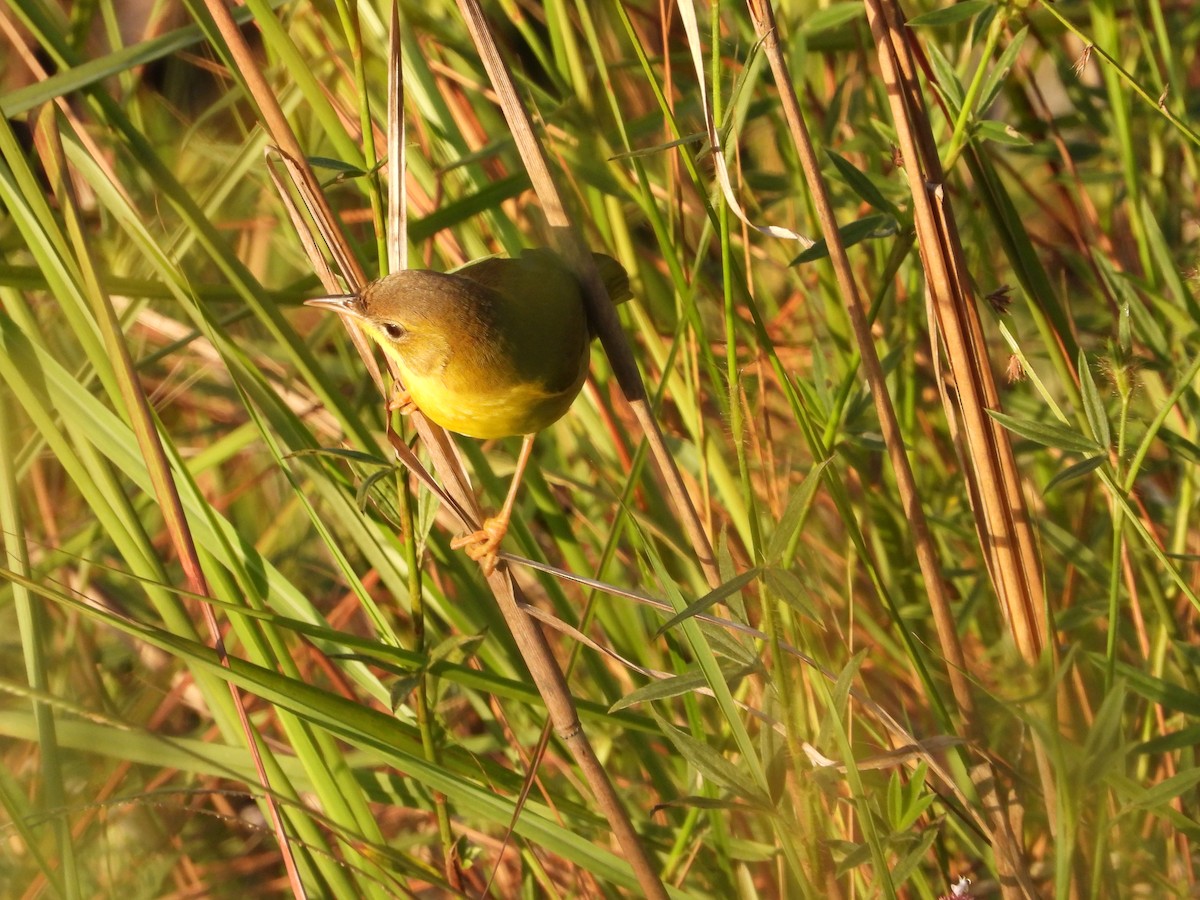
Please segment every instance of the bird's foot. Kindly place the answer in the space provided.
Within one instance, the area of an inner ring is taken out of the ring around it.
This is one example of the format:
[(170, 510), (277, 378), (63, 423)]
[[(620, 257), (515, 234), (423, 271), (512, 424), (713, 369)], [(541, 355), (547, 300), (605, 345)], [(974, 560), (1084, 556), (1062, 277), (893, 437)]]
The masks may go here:
[(485, 520), (481, 529), (470, 534), (454, 538), (451, 543), (451, 549), (465, 548), (468, 556), (480, 563), (484, 576), (489, 577), (494, 572), (498, 562), (497, 551), (508, 529), (508, 521), (506, 517), (496, 516)]
[(408, 415), (418, 410), (418, 407), (407, 390), (399, 386), (398, 382), (393, 381), (392, 387), (388, 401), (387, 408), (389, 412), (397, 411), (402, 415)]

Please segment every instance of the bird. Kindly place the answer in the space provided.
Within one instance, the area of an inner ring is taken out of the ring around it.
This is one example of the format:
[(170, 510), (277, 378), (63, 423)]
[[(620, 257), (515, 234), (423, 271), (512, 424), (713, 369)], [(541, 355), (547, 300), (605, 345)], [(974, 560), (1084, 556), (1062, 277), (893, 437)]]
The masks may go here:
[[(416, 409), (446, 430), (480, 440), (522, 435), (523, 441), (510, 488), (499, 514), (488, 518), (480, 529), (450, 542), (479, 562), (486, 577), (496, 569), (498, 549), (508, 528), (517, 494), (537, 434), (564, 416), (581, 390), (588, 372), (592, 331), (578, 278), (558, 253), (546, 248), (531, 248), (514, 257), (487, 257), (445, 273), (407, 268), (371, 282), (356, 293), (308, 299), (304, 303), (355, 320), (394, 364), (403, 386), (389, 401), (389, 409), (409, 413)], [(594, 252), (593, 259), (613, 304), (632, 297), (628, 274), (615, 258)]]

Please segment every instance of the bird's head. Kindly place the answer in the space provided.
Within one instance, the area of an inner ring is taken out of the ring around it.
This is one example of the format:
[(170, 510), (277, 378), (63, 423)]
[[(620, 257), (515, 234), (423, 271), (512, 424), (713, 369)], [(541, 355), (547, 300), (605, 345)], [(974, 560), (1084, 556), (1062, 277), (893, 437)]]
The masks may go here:
[(427, 271), (405, 270), (370, 283), (358, 294), (317, 298), (305, 301), (306, 305), (328, 310), (353, 319), (410, 375), (435, 375), (447, 366), (452, 348), (471, 342), (489, 318), (490, 291), (463, 278)]

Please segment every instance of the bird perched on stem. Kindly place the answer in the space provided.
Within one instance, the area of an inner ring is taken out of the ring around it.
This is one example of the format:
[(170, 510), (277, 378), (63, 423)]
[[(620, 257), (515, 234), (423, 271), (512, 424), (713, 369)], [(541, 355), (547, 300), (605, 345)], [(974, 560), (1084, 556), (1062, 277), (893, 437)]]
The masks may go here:
[[(449, 274), (418, 270), (399, 271), (369, 284), (356, 294), (310, 299), (306, 304), (353, 318), (394, 363), (404, 387), (390, 400), (388, 408), (410, 413), (414, 408), (447, 430), (479, 439), (524, 435), (511, 487), (499, 514), (486, 520), (480, 530), (452, 541), (453, 549), (464, 547), (489, 576), (497, 564), (496, 552), (508, 528), (515, 498), (536, 434), (564, 415), (582, 388), (588, 371), (592, 335), (578, 278), (554, 251), (536, 248), (513, 258), (489, 258), (472, 262)], [(631, 297), (627, 273), (617, 261), (603, 254), (592, 255), (612, 302), (620, 303)]]

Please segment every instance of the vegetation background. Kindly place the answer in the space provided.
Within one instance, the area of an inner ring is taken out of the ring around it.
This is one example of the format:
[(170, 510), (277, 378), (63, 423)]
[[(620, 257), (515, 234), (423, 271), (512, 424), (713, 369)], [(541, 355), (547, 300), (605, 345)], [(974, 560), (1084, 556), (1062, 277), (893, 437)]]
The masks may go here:
[[(500, 0), (483, 10), (585, 241), (623, 261), (637, 297), (619, 311), (661, 429), (716, 557), (709, 571), (598, 345), (590, 383), (570, 414), (538, 439), (508, 549), (589, 583), (515, 562), (510, 568), (565, 670), (587, 737), (672, 896), (1194, 896), (1198, 818), (1197, 379), (1199, 20), (1195, 3), (785, 2), (767, 32), (764, 5)], [(265, 89), (283, 112), (364, 270), (386, 270), (390, 63), (402, 48), (411, 264), (439, 268), (552, 240), (507, 114), (455, 3), (403, 3), (396, 45), (386, 3), (251, 1), (233, 11), (241, 31), (217, 29), (222, 4), (9, 1), (0, 14), (0, 529), (3, 535), (0, 688), (0, 894), (13, 896), (605, 896), (642, 891), (567, 741), (547, 730), (547, 710), (478, 566), (448, 546), (458, 526), (392, 453), (381, 396), (339, 324), (299, 305), (322, 289), (277, 182), (281, 123), (269, 119)], [(500, 504), (519, 441), (456, 442), (487, 508)], [(712, 115), (737, 201), (752, 219), (824, 238), (814, 247), (750, 230), (721, 193), (706, 116)], [(786, 85), (817, 150), (808, 157)]]

